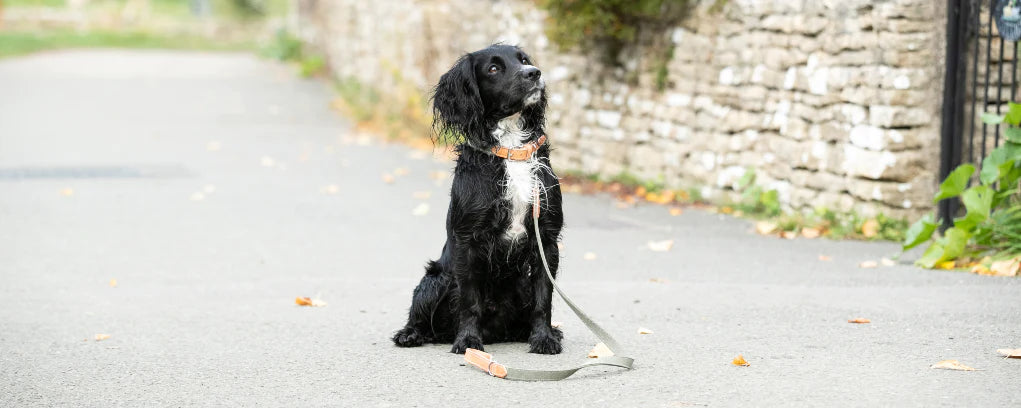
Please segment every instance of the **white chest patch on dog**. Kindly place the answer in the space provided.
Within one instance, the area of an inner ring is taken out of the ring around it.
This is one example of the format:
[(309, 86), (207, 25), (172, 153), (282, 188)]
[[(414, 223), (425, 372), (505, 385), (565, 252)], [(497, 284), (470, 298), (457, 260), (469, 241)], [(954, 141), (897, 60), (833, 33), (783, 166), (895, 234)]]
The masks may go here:
[[(506, 177), (505, 184), (505, 198), (511, 203), (512, 211), (511, 223), (504, 236), (511, 241), (516, 240), (527, 231), (524, 222), (525, 216), (531, 207), (535, 178), (535, 171), (539, 168), (537, 160), (534, 156), (526, 161), (520, 161), (504, 160)], [(520, 114), (516, 114), (500, 121), (493, 132), (493, 136), (501, 146), (512, 148), (521, 146), (528, 137), (528, 133), (522, 129)]]

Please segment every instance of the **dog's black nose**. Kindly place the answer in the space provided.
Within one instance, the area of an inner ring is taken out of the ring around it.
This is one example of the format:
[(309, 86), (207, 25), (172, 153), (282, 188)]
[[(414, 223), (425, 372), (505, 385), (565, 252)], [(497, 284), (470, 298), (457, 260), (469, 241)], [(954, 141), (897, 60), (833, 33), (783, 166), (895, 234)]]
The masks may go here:
[(541, 75), (541, 71), (537, 68), (533, 66), (529, 66), (522, 69), (522, 73), (524, 77), (530, 80), (534, 81), (539, 79)]

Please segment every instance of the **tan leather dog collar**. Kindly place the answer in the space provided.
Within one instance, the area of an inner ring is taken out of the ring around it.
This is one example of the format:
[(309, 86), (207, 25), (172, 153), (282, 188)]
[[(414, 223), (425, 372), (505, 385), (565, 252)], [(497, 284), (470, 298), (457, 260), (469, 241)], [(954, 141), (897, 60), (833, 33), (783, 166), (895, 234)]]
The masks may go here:
[(491, 148), (492, 154), (499, 157), (514, 161), (525, 161), (531, 159), (534, 154), (546, 141), (546, 135), (542, 135), (536, 141), (530, 142), (518, 148), (510, 148), (499, 146)]

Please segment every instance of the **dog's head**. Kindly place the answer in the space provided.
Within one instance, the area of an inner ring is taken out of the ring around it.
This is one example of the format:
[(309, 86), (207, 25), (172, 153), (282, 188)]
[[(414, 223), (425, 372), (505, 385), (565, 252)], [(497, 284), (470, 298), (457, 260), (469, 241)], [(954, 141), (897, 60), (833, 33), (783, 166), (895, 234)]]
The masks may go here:
[(526, 52), (515, 46), (497, 44), (461, 57), (448, 72), (441, 77), (433, 96), (433, 107), (434, 123), (440, 136), (466, 137), (477, 147), (489, 147), (496, 143), (487, 133), (499, 120), (518, 113), (522, 114), (525, 128), (541, 133), (544, 119), (543, 115), (546, 103), (545, 84), (540, 72)]

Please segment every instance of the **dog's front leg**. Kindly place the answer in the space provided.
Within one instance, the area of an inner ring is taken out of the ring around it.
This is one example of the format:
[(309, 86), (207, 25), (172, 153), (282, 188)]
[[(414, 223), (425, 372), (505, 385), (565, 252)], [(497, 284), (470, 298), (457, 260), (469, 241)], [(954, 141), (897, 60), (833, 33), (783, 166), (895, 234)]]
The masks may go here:
[[(552, 310), (552, 285), (547, 277), (541, 261), (537, 256), (532, 268), (533, 289), (535, 298), (532, 320), (531, 333), (528, 340), (530, 347), (529, 352), (543, 354), (559, 354), (562, 350), (561, 342), (563, 335), (560, 330), (551, 326)], [(544, 242), (544, 251), (552, 273), (555, 277), (559, 262), (559, 250), (556, 243), (555, 237), (550, 237), (549, 242)]]
[(455, 267), (456, 284), (458, 288), (457, 309), (457, 331), (451, 351), (452, 353), (463, 354), (467, 348), (483, 350), (483, 343), (479, 325), (481, 320), (483, 300), (481, 291), (485, 272), (484, 265), (472, 256), (471, 250), (461, 249), (457, 255), (457, 261)]

